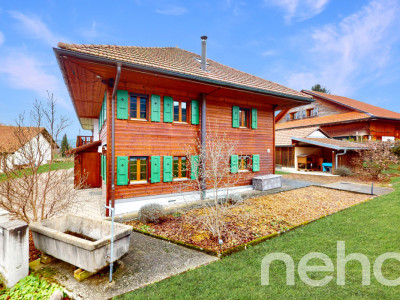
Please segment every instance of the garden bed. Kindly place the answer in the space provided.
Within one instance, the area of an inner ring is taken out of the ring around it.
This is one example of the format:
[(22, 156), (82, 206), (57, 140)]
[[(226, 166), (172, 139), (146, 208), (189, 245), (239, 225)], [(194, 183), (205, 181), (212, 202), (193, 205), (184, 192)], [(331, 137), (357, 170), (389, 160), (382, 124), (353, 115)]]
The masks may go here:
[(202, 208), (179, 212), (165, 217), (159, 224), (144, 224), (136, 220), (128, 222), (135, 230), (197, 248), (216, 254), (222, 252), (228, 253), (241, 246), (254, 242), (261, 241), (298, 226), (331, 214), (370, 199), (372, 196), (317, 187), (307, 187), (305, 188), (249, 199), (239, 205), (231, 207), (225, 217), (226, 231), (223, 237), (223, 243), (220, 249), (217, 238), (212, 236), (204, 224), (198, 220), (205, 214), (205, 209)]

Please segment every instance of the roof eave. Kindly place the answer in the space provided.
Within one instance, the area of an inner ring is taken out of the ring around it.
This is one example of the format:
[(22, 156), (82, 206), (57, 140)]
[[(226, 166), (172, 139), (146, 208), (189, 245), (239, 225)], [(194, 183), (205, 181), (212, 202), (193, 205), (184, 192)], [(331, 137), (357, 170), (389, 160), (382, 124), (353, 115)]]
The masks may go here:
[[(59, 57), (62, 55), (67, 55), (82, 59), (86, 59), (112, 65), (120, 62), (123, 67), (138, 69), (144, 71), (156, 72), (162, 74), (180, 78), (189, 79), (197, 81), (204, 83), (213, 84), (220, 86), (228, 87), (253, 92), (259, 93), (267, 95), (288, 98), (298, 102), (307, 103), (314, 102), (314, 99), (310, 98), (287, 94), (278, 92), (270, 91), (263, 90), (263, 89), (248, 87), (231, 83), (197, 76), (158, 68), (131, 63), (119, 60), (105, 58), (93, 55), (82, 53), (75, 51), (58, 48), (52, 48), (55, 53), (61, 70)], [(64, 82), (66, 81), (65, 76), (63, 71)], [(69, 90), (70, 95), (71, 97), (71, 93)]]
[(338, 151), (343, 150), (359, 150), (368, 149), (365, 147), (342, 147), (328, 144), (320, 142), (315, 141), (311, 141), (306, 139), (291, 137), (292, 141), (296, 141), (310, 144), (327, 148), (333, 149)]

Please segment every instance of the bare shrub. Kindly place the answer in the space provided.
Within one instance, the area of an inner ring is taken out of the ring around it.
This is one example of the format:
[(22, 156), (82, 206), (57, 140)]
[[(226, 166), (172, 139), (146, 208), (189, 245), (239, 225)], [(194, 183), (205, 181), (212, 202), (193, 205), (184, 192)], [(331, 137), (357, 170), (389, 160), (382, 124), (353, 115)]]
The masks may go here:
[[(225, 237), (232, 234), (227, 227), (227, 221), (232, 205), (237, 205), (241, 202), (236, 195), (233, 201), (229, 201), (233, 199), (230, 195), (231, 190), (243, 177), (243, 173), (238, 171), (231, 173), (231, 156), (241, 154), (237, 152), (237, 142), (230, 139), (227, 135), (208, 129), (206, 142), (203, 148), (200, 139), (197, 139), (194, 147), (186, 146), (186, 156), (189, 162), (188, 170), (199, 170), (193, 175), (192, 173), (190, 180), (179, 182), (176, 186), (179, 191), (197, 191), (198, 195), (201, 200), (202, 214), (196, 215), (197, 221), (208, 230), (217, 242), (225, 240)], [(251, 169), (251, 163), (249, 163), (247, 168)], [(208, 192), (203, 191), (206, 186)]]
[[(30, 121), (27, 125), (23, 113), (16, 122), (10, 142), (17, 151), (11, 152), (7, 149), (0, 149), (3, 173), (0, 179), (0, 207), (10, 212), (15, 218), (20, 219), (28, 223), (41, 220), (61, 213), (78, 211), (81, 206), (77, 201), (77, 192), (74, 188), (73, 175), (73, 169), (63, 169), (53, 170), (53, 155), (57, 148), (56, 140), (69, 124), (68, 119), (56, 113), (56, 101), (50, 93), (46, 104), (36, 101), (30, 113)], [(87, 174), (82, 174), (80, 182), (76, 183), (78, 188), (82, 188)], [(43, 142), (44, 137), (50, 144), (50, 149), (48, 143)]]
[(334, 174), (337, 175), (344, 177), (351, 176), (352, 174), (352, 172), (350, 168), (346, 167), (337, 167), (339, 168), (335, 169)]
[(399, 163), (399, 158), (392, 151), (394, 143), (390, 141), (382, 142), (384, 141), (368, 141), (363, 144), (368, 148), (364, 150), (357, 150), (358, 154), (354, 161), (354, 162), (357, 167), (357, 173), (361, 176), (369, 178), (373, 180), (378, 180), (385, 176), (384, 171), (388, 170), (391, 166)]
[(163, 206), (159, 204), (154, 203), (150, 203), (141, 207), (138, 213), (138, 218), (141, 222), (146, 224), (151, 223), (158, 223), (165, 215), (165, 211)]

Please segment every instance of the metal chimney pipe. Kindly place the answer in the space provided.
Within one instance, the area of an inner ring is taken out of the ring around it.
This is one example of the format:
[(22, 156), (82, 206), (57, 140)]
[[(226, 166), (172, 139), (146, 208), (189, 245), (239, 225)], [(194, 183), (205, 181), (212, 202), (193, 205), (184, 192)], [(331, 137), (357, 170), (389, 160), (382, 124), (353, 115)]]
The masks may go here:
[(202, 47), (201, 64), (201, 69), (204, 71), (206, 71), (206, 44), (207, 36), (201, 36), (202, 43)]

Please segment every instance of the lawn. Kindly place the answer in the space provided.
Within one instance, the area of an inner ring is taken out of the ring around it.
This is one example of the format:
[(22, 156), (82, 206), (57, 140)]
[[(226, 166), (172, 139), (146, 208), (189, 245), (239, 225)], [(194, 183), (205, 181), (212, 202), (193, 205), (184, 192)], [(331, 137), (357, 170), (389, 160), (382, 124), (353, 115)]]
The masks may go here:
[[(296, 274), (294, 286), (286, 286), (285, 281), (286, 275), (284, 264), (280, 262), (273, 262), (270, 269), (271, 281), (269, 286), (260, 286), (260, 264), (263, 257), (267, 254), (277, 252), (283, 252), (291, 255), (297, 265), (300, 259), (309, 252), (322, 252), (330, 257), (336, 267), (337, 241), (346, 241), (346, 254), (359, 252), (365, 254), (370, 260), (372, 264), (379, 255), (388, 252), (399, 252), (400, 238), (399, 232), (400, 218), (400, 184), (397, 184), (394, 192), (363, 203), (282, 235), (278, 237), (237, 253), (211, 264), (162, 281), (125, 295), (121, 296), (115, 299), (246, 299), (314, 299), (318, 298), (337, 299), (349, 298), (360, 299), (391, 299), (398, 298), (400, 287), (390, 287), (379, 284), (371, 271), (371, 286), (361, 286), (361, 265), (357, 262), (349, 262), (346, 267), (346, 286), (336, 286), (336, 271), (328, 273), (335, 278), (324, 287), (311, 287), (303, 283)], [(392, 259), (386, 261), (383, 266), (383, 274), (389, 279), (394, 279), (400, 276), (400, 262)], [(310, 273), (312, 278), (319, 278), (321, 274)], [(392, 183), (400, 183), (400, 178), (392, 178)]]
[[(70, 162), (69, 161), (65, 162), (56, 162), (52, 164), (50, 169), (51, 171), (63, 169), (69, 169), (74, 167), (74, 162)], [(38, 173), (44, 173), (49, 171), (49, 166), (48, 164), (44, 164), (38, 167)], [(24, 173), (25, 174), (30, 174), (28, 173), (33, 171), (29, 168), (22, 170), (17, 172), (18, 176), (17, 174), (16, 178), (22, 177)], [(7, 178), (5, 174), (0, 174), (0, 181), (3, 180), (5, 180)]]

